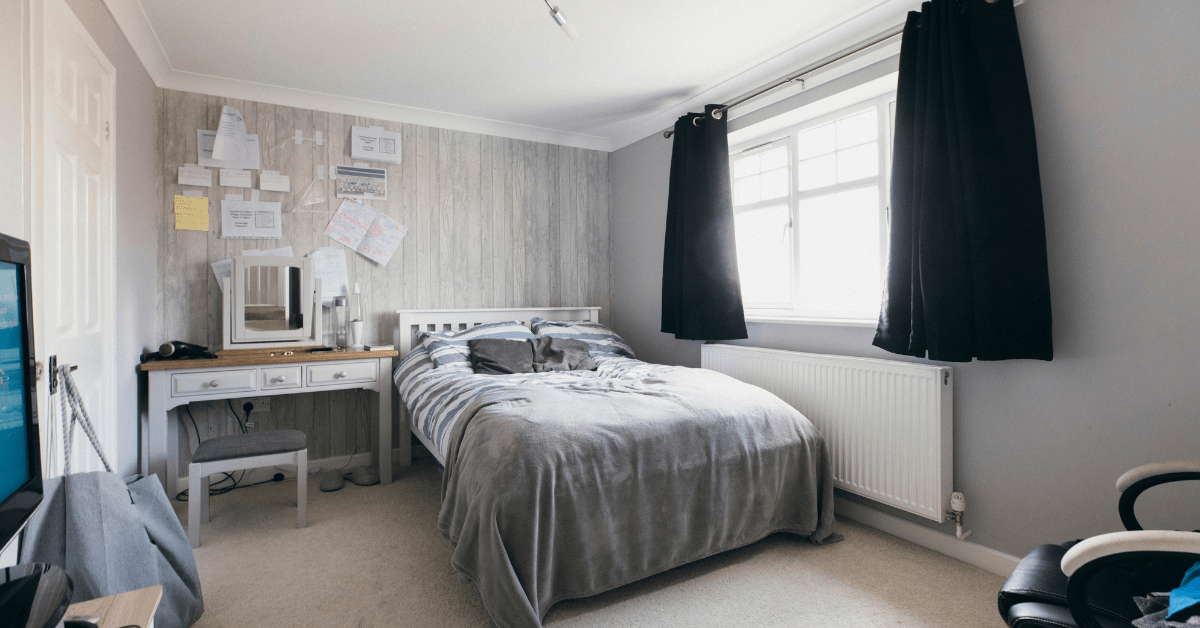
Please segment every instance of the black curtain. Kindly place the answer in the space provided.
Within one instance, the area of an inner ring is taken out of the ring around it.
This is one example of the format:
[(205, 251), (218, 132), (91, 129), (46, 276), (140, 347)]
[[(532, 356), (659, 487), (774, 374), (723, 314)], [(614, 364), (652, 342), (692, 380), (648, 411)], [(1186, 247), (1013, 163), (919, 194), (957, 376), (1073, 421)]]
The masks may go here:
[(945, 361), (1052, 359), (1051, 314), (1045, 231), (1033, 118), (1012, 0), (932, 0), (907, 17), (900, 56), (890, 213), (890, 247), (887, 285), (874, 345), (894, 353)]
[(674, 334), (677, 339), (710, 340), (747, 339), (737, 262), (732, 205), (726, 116), (714, 118), (711, 113), (721, 105), (707, 105), (704, 114), (689, 114), (679, 118), (674, 129), (663, 267), (661, 332)]

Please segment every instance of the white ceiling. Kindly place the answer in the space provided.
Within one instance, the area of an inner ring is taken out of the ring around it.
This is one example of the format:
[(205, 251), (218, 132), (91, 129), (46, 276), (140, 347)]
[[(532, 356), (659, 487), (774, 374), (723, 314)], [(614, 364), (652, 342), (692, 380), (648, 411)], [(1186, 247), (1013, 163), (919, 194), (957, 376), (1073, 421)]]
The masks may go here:
[(659, 0), (553, 0), (581, 35), (573, 42), (556, 26), (542, 0), (361, 0), (352, 3), (323, 0), (281, 0), (182, 2), (175, 0), (105, 0), (156, 83), (161, 87), (611, 151), (671, 125), (677, 116), (711, 102), (724, 102), (901, 23), (905, 10), (917, 8), (918, 0)]

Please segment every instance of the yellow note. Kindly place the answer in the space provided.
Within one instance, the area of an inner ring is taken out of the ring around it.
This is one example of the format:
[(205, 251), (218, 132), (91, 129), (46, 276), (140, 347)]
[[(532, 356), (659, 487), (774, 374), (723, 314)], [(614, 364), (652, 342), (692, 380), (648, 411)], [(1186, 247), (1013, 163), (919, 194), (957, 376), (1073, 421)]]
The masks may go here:
[(175, 213), (175, 229), (180, 230), (209, 231), (209, 218), (207, 213), (201, 214), (195, 214)]
[(207, 218), (208, 212), (208, 197), (189, 197), (177, 195), (174, 198), (174, 211), (176, 214), (199, 215), (203, 214)]

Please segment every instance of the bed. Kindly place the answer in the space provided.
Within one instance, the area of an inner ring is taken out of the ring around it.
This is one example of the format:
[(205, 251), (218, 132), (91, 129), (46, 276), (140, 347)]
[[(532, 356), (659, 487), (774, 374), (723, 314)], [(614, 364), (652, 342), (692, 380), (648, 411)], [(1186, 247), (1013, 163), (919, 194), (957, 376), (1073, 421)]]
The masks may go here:
[(419, 331), (458, 330), (501, 321), (542, 319), (598, 321), (599, 307), (471, 310), (399, 310), (396, 343), (400, 356), (392, 376), (401, 394), (401, 434), (407, 426), (444, 467), (438, 528), (454, 547), (452, 563), (461, 580), (474, 585), (494, 623), (504, 628), (537, 627), (554, 602), (594, 595), (708, 556), (750, 544), (776, 532), (791, 532), (818, 544), (834, 541), (831, 463), (824, 439), (806, 418), (770, 393), (713, 371), (650, 364), (619, 355), (594, 354), (597, 371), (487, 375), (434, 367), (416, 337)]

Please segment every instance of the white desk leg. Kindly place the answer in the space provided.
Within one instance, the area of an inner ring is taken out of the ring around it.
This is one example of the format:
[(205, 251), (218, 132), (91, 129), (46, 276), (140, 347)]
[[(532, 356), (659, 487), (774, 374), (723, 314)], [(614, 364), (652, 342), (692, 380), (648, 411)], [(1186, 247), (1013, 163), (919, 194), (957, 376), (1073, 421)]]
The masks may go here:
[(169, 497), (175, 495), (178, 490), (177, 484), (180, 476), (179, 471), (179, 416), (181, 405), (176, 408), (177, 415), (173, 421), (165, 411), (166, 423), (166, 452), (165, 456), (166, 462), (166, 492)]
[(378, 383), (379, 409), (379, 448), (377, 461), (379, 465), (380, 483), (385, 485), (392, 483), (392, 425), (393, 419), (391, 405), (392, 398), (391, 369), (392, 362), (391, 358), (379, 358), (380, 379)]
[(166, 462), (167, 454), (167, 424), (168, 420), (166, 407), (167, 383), (169, 381), (166, 373), (162, 371), (149, 371), (148, 398), (148, 426), (149, 434), (147, 451), (143, 453), (148, 461), (148, 471), (157, 474), (168, 496), (173, 488), (167, 484)]

